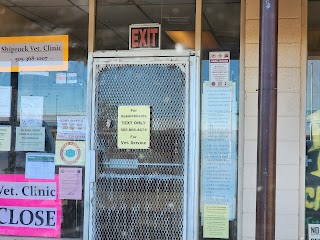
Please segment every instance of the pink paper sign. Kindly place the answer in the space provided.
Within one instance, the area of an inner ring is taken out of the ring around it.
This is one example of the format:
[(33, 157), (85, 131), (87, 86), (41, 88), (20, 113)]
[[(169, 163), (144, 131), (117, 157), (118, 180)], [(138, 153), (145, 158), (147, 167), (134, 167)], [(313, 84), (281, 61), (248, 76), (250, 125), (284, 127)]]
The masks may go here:
[(0, 235), (28, 236), (51, 237), (60, 237), (61, 231), (61, 225), (62, 207), (61, 200), (58, 199), (58, 176), (57, 174), (53, 180), (30, 179), (26, 179), (23, 174), (0, 174)]
[(82, 169), (80, 168), (59, 168), (59, 190), (60, 188), (59, 197), (60, 199), (79, 200), (83, 199), (82, 198)]

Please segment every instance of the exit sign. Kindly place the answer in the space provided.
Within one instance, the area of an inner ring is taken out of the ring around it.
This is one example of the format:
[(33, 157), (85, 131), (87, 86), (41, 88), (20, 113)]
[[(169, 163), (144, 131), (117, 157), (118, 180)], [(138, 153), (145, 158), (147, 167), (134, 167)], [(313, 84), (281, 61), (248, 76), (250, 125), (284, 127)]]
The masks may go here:
[(161, 31), (161, 25), (152, 23), (153, 24), (133, 24), (129, 26), (129, 49), (160, 49)]

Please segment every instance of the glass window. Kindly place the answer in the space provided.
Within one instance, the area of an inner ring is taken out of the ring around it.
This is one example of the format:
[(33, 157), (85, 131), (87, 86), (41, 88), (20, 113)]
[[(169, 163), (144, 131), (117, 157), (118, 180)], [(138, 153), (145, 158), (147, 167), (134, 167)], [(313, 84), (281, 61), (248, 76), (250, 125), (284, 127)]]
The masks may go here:
[(203, 5), (202, 26), (202, 93), (201, 124), (201, 168), (200, 213), (201, 219), (199, 229), (199, 239), (237, 239), (237, 190), (238, 132), (239, 86), (239, 66), (240, 44), (240, 1), (224, 2), (206, 1)]
[(180, 48), (194, 49), (195, 29), (195, 0), (138, 0), (134, 1), (128, 0), (106, 0), (97, 2), (96, 44), (96, 50), (127, 50), (129, 46), (129, 25), (134, 24), (157, 23), (161, 23), (161, 49), (171, 49)]
[(320, 9), (320, 2), (308, 0), (308, 60), (307, 65), (308, 69), (307, 78), (306, 107), (306, 164), (305, 193), (305, 239), (308, 239), (308, 231), (310, 227), (319, 226), (310, 224), (320, 224), (320, 209), (319, 202), (320, 186), (319, 182), (320, 178), (320, 163), (319, 144), (320, 130), (319, 126), (320, 120), (320, 77), (320, 60), (319, 43), (320, 37), (319, 33), (320, 27), (320, 18), (317, 13)]
[(0, 5), (0, 21), (2, 25), (0, 31), (0, 50), (2, 54), (0, 61), (0, 203), (0, 238), (11, 239), (18, 237), (25, 239), (33, 239), (37, 237), (68, 239), (82, 239), (83, 234), (85, 157), (86, 143), (85, 127), (86, 117), (87, 59), (88, 13), (88, 0), (81, 1), (72, 0), (68, 1), (1, 1), (5, 5)]

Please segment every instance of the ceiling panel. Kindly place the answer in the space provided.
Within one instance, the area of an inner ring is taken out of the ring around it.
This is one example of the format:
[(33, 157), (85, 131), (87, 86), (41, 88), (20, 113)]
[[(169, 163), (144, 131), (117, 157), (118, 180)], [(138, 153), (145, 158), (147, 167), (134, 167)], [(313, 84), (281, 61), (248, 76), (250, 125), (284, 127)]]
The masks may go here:
[(210, 24), (214, 32), (223, 32), (221, 31), (233, 32), (231, 31), (239, 32), (240, 28), (240, 4), (236, 3), (232, 4), (204, 4), (203, 9), (204, 12), (209, 24)]
[(129, 46), (129, 27), (121, 27), (123, 28), (117, 27), (119, 28), (112, 29), (123, 39), (127, 46)]
[(230, 31), (226, 31), (222, 30), (214, 32), (216, 33), (216, 36), (221, 37), (226, 37), (232, 39), (239, 39), (240, 35), (240, 29), (236, 29), (238, 30)]
[(89, 0), (69, 0), (69, 1), (78, 6), (88, 6), (89, 4)]
[(128, 5), (133, 4), (132, 0), (97, 0), (97, 4), (98, 6), (103, 5)]
[(309, 0), (308, 7), (308, 29), (311, 30), (320, 30), (320, 13), (319, 15), (320, 7), (320, 2), (311, 1), (311, 3)]
[[(233, 58), (238, 58), (240, 46), (240, 3), (237, 1), (231, 1), (209, 0), (205, 2), (212, 2), (209, 4), (207, 3), (203, 5), (203, 9), (204, 15), (215, 37), (218, 41), (220, 45), (220, 50), (227, 50), (231, 52)], [(215, 49), (209, 49), (210, 51)]]
[(15, 5), (11, 3), (7, 0), (0, 0), (0, 4), (4, 5), (5, 6), (13, 6)]
[(88, 27), (88, 14), (86, 13), (82, 10), (76, 7), (72, 6), (67, 6), (62, 8), (60, 7), (25, 7), (25, 10), (29, 11), (29, 12), (34, 14), (62, 28), (76, 28), (83, 29)]
[(80, 8), (85, 12), (88, 14), (89, 14), (89, 6), (81, 6), (80, 4), (79, 8)]
[(133, 5), (118, 6), (120, 5), (116, 6), (101, 6), (97, 8), (97, 18), (103, 23), (113, 28), (118, 27), (129, 27), (130, 24), (141, 23), (148, 23), (150, 22), (147, 17), (145, 17), (141, 11), (136, 7)]
[(27, 11), (23, 8), (19, 7), (10, 7), (10, 10), (14, 11), (15, 13), (20, 14), (20, 15), (25, 17), (34, 22), (50, 30), (50, 29), (54, 29), (56, 26), (56, 25), (52, 23), (47, 21), (42, 18)]
[(9, 1), (17, 6), (32, 6), (39, 7), (44, 6), (48, 7), (53, 6), (68, 6), (73, 5), (67, 0), (11, 0)]
[(3, 23), (11, 23), (9, 24), (2, 24), (1, 28), (0, 29), (0, 36), (27, 36), (34, 35), (32, 36), (40, 35), (44, 35), (51, 34), (51, 32), (47, 29), (32, 21), (24, 17), (5, 7), (2, 8), (2, 14), (0, 14), (0, 22)]
[(233, 3), (240, 3), (240, 0), (203, 0), (203, 2), (204, 4), (209, 3), (220, 3), (224, 4)]
[(202, 31), (210, 31), (211, 29), (207, 22), (202, 18)]
[(130, 46), (128, 45), (129, 39), (129, 26), (125, 27), (117, 27), (112, 29), (108, 28), (100, 28), (95, 31), (98, 31), (107, 29), (110, 30), (106, 32), (105, 31), (104, 36), (110, 38), (119, 37), (124, 42), (126, 46)]
[(88, 37), (88, 31), (85, 29), (73, 29), (68, 32), (69, 33), (74, 36), (77, 40), (81, 41), (81, 47), (87, 47)]
[(232, 38), (223, 36), (219, 36), (220, 41), (224, 43), (225, 44), (232, 44), (230, 45), (236, 44), (240, 46), (240, 39), (236, 38)]
[(162, 30), (186, 30), (190, 31), (195, 29), (195, 6), (188, 4), (186, 5), (166, 5), (162, 6), (158, 5), (141, 5), (142, 10), (149, 16), (150, 16), (153, 22), (162, 24)]
[[(98, 18), (96, 21), (96, 28), (99, 29), (108, 28), (108, 25), (107, 27), (106, 22), (102, 23)], [(87, 13), (89, 13), (89, 7), (87, 6), (79, 6), (81, 9)]]
[(174, 4), (172, 5), (179, 4), (195, 4), (196, 1), (194, 0), (133, 0), (138, 4), (152, 4), (163, 5), (161, 4), (165, 5)]
[(96, 48), (100, 50), (104, 49), (113, 50), (119, 50), (128, 49), (128, 43), (126, 42), (111, 30), (109, 29), (97, 29), (96, 34), (96, 40), (95, 45), (96, 43)]

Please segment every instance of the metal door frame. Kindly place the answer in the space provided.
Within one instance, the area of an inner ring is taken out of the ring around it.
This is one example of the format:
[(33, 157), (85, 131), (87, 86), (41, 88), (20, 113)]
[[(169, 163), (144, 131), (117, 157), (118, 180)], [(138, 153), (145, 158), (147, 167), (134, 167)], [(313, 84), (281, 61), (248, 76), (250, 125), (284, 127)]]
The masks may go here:
[(88, 64), (87, 104), (87, 121), (86, 156), (85, 183), (83, 239), (92, 239), (92, 215), (91, 200), (93, 196), (93, 185), (96, 180), (96, 163), (95, 152), (93, 149), (94, 126), (95, 92), (95, 79), (96, 73), (95, 69), (96, 65), (103, 63), (140, 63), (186, 63), (187, 77), (189, 83), (186, 89), (186, 140), (185, 144), (186, 148), (185, 174), (184, 178), (185, 186), (184, 201), (186, 214), (184, 216), (184, 226), (183, 235), (185, 240), (198, 239), (199, 186), (200, 142), (200, 63), (199, 57), (194, 51), (188, 51), (178, 52), (174, 50), (148, 50), (144, 51), (101, 51), (93, 53), (89, 53)]

